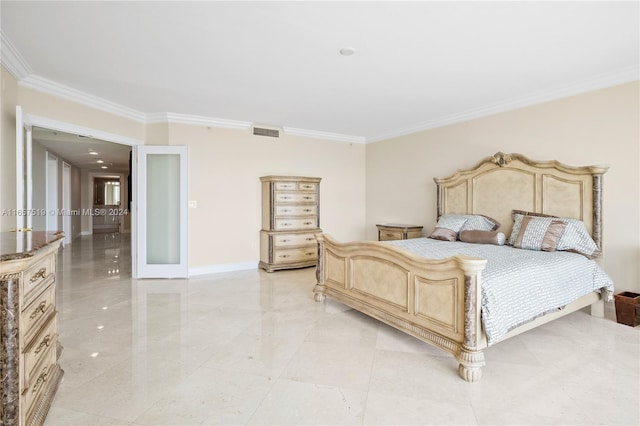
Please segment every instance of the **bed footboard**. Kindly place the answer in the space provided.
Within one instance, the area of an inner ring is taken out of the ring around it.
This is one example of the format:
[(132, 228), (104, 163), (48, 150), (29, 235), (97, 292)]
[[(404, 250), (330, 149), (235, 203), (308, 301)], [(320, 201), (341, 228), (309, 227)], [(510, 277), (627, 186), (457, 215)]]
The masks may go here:
[(339, 243), (326, 234), (317, 234), (318, 250), (317, 283), (314, 288), (314, 299), (320, 303), (328, 296), (400, 330), (453, 354), (459, 363), (459, 374), (464, 380), (472, 382), (480, 379), (484, 361), (482, 333), (480, 318), (480, 275), (486, 264), (486, 260), (461, 256), (457, 256), (442, 260), (431, 260), (418, 257), (407, 251), (391, 245), (377, 242), (361, 242)]

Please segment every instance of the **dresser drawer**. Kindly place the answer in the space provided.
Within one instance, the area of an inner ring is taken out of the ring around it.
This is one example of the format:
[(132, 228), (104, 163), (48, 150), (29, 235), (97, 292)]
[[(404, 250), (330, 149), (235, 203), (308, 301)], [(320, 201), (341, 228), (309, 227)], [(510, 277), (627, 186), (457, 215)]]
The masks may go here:
[(315, 215), (317, 214), (317, 210), (316, 206), (312, 205), (292, 206), (284, 205), (280, 205), (275, 207), (275, 216), (304, 216)]
[(52, 280), (54, 272), (54, 259), (51, 255), (44, 258), (37, 262), (23, 273), (22, 285), (23, 287), (21, 293), (24, 297), (22, 301), (24, 306), (30, 303), (32, 299), (38, 295), (43, 290), (45, 283)]
[(49, 380), (54, 378), (54, 374), (59, 367), (57, 365), (57, 354), (55, 346), (50, 346), (47, 349), (39, 363), (35, 368), (32, 375), (30, 377), (27, 384), (22, 393), (22, 399), (26, 412), (29, 413), (32, 409), (33, 402), (37, 400), (41, 393), (45, 390)]
[(29, 386), (28, 379), (34, 376), (35, 369), (47, 353), (50, 347), (55, 347), (58, 338), (56, 326), (56, 315), (51, 315), (46, 323), (41, 330), (26, 346), (23, 352), (24, 369), (23, 380), (24, 381), (23, 385), (25, 388)]
[(399, 240), (403, 239), (403, 231), (401, 230), (380, 230), (379, 235), (379, 241)]
[[(50, 286), (22, 311), (21, 316), (21, 323), (24, 331), (22, 332), (23, 346), (24, 347), (38, 331), (40, 326), (45, 323), (48, 318), (55, 312), (55, 285), (48, 285)], [(53, 280), (49, 282), (52, 284)]]
[(304, 182), (276, 182), (274, 185), (274, 189), (277, 191), (296, 191), (296, 190), (308, 192), (316, 192), (318, 188), (318, 185), (314, 183)]
[(299, 183), (298, 188), (300, 191), (311, 192), (317, 192), (318, 186), (318, 185), (314, 183), (310, 183), (303, 182)]
[(276, 249), (284, 247), (298, 246), (307, 245), (316, 245), (316, 240), (313, 234), (309, 233), (303, 234), (278, 234), (273, 236), (273, 245)]
[(317, 260), (317, 246), (311, 246), (306, 248), (288, 249), (275, 250), (273, 256), (273, 261), (275, 264), (282, 263), (287, 263)]
[(297, 190), (298, 186), (298, 182), (275, 182), (274, 185), (274, 189), (277, 191), (293, 191)]
[(318, 222), (317, 217), (310, 217), (297, 219), (292, 218), (282, 219), (275, 219), (275, 230), (284, 230), (307, 229), (313, 229), (318, 227), (317, 224)]
[(317, 203), (317, 194), (313, 193), (295, 193), (279, 192), (275, 192), (274, 198), (276, 203)]

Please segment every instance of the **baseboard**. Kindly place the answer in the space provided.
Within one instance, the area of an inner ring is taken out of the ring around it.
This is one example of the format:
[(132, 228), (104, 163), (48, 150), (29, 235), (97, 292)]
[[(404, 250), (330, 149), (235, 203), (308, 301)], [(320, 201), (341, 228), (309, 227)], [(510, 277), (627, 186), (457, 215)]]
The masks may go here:
[(257, 269), (259, 261), (255, 260), (256, 261), (243, 262), (237, 263), (221, 264), (197, 267), (189, 267), (189, 276), (203, 275), (208, 274), (212, 274), (224, 272), (229, 272), (246, 270)]

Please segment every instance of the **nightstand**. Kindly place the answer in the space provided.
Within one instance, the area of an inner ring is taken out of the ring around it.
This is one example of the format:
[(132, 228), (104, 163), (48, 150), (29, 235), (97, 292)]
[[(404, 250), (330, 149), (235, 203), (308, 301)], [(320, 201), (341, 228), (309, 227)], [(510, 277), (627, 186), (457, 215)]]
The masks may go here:
[(400, 224), (377, 224), (378, 232), (378, 240), (381, 241), (398, 240), (416, 238), (421, 237), (423, 226)]

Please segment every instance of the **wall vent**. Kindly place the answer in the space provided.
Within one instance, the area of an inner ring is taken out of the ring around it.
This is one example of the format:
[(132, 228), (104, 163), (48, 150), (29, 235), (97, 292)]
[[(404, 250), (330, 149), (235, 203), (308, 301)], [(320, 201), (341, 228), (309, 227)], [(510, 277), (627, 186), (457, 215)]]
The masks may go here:
[(259, 127), (253, 127), (253, 135), (272, 137), (279, 138), (279, 131), (278, 129), (274, 129)]

